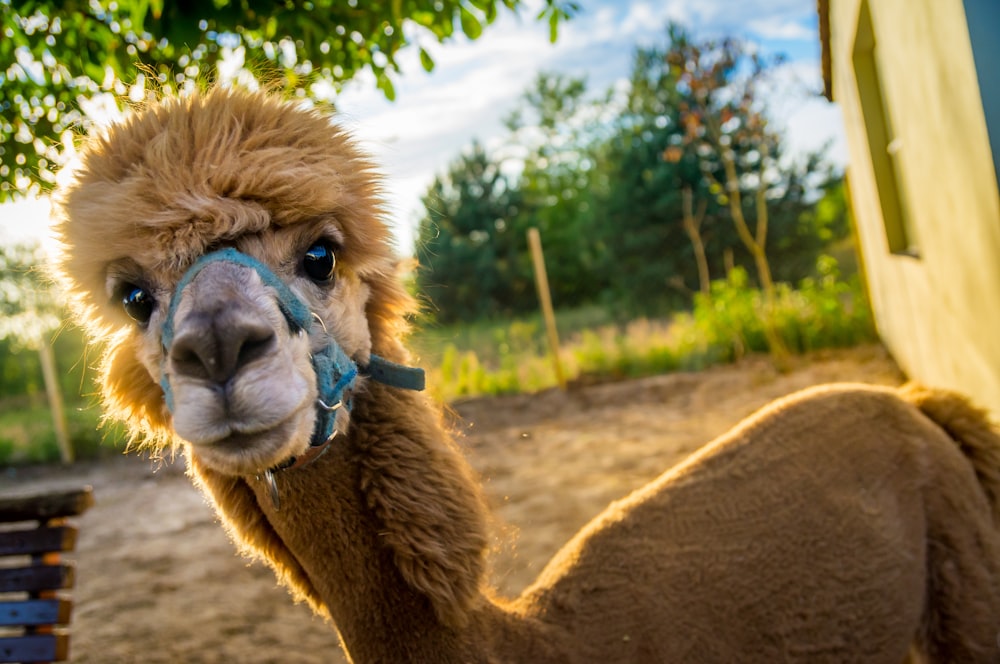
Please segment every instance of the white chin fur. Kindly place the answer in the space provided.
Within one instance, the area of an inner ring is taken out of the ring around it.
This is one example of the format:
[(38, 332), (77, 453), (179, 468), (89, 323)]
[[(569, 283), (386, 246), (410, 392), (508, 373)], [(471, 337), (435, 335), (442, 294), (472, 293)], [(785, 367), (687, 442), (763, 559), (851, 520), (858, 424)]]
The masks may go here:
[(257, 474), (264, 470), (276, 466), (290, 458), (299, 455), (308, 446), (315, 422), (315, 409), (309, 408), (299, 412), (293, 417), (280, 423), (271, 429), (250, 434), (236, 432), (211, 442), (197, 442), (189, 441), (191, 453), (197, 456), (204, 465), (224, 474), (245, 476)]
[(173, 423), (176, 434), (192, 445), (192, 450), (207, 465), (219, 471), (234, 474), (254, 473), (277, 464), (291, 456), (300, 453), (309, 443), (316, 417), (316, 398), (315, 377), (307, 357), (296, 362), (288, 353), (279, 353), (272, 357), (247, 367), (224, 389), (207, 381), (183, 377), (169, 377), (174, 397)]

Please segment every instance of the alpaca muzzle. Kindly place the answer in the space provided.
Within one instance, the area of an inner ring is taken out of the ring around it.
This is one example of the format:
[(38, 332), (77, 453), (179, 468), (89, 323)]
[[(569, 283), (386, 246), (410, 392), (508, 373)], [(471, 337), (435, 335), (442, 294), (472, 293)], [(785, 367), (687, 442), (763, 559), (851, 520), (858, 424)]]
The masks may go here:
[[(160, 382), (168, 409), (174, 413), (175, 401), (166, 359), (171, 357), (175, 366), (188, 367), (221, 384), (238, 370), (241, 364), (267, 352), (272, 344), (272, 334), (268, 326), (244, 320), (235, 335), (219, 333), (219, 321), (196, 322), (194, 330), (175, 331), (175, 320), (183, 292), (205, 268), (221, 261), (252, 269), (265, 285), (275, 292), (278, 306), (292, 334), (308, 334), (316, 324), (323, 326), (323, 321), (271, 269), (258, 260), (233, 248), (226, 248), (205, 255), (195, 262), (182, 277), (172, 295), (162, 333), (163, 359)], [(337, 433), (337, 417), (343, 412), (349, 414), (352, 405), (351, 394), (360, 375), (393, 387), (415, 390), (424, 390), (424, 374), (422, 369), (403, 366), (372, 354), (367, 365), (359, 367), (329, 334), (323, 334), (328, 341), (323, 348), (311, 354), (311, 363), (315, 374), (317, 391), (315, 424), (307, 451), (263, 472), (276, 507), (279, 503), (274, 472), (304, 466), (324, 452)], [(221, 316), (240, 315), (226, 310)]]

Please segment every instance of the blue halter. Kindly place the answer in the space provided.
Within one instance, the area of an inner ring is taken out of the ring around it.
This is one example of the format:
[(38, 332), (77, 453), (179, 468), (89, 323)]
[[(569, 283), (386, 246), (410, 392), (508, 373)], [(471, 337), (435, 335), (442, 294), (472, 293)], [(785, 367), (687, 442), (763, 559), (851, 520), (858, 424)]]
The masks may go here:
[[(360, 373), (389, 386), (420, 391), (424, 389), (424, 373), (422, 369), (402, 366), (372, 354), (368, 365), (360, 369), (356, 364), (331, 337), (327, 346), (312, 355), (312, 365), (316, 376), (318, 393), (316, 422), (310, 443), (313, 447), (325, 445), (335, 434), (336, 411), (342, 407), (349, 411), (352, 405), (349, 397), (345, 399), (344, 394), (353, 388)], [(304, 302), (262, 262), (233, 248), (226, 248), (202, 256), (184, 274), (172, 295), (162, 333), (162, 342), (165, 359), (174, 340), (174, 318), (182, 292), (208, 264), (221, 261), (247, 267), (257, 272), (264, 284), (276, 291), (279, 306), (293, 334), (308, 331), (314, 320), (313, 314)], [(163, 361), (160, 381), (169, 411), (174, 411), (174, 399)]]

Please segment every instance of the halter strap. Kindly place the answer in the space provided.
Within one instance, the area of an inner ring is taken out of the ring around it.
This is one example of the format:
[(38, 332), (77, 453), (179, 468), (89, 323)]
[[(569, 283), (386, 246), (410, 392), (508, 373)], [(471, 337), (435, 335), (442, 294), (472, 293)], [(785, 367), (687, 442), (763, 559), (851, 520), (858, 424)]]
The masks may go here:
[[(341, 409), (350, 411), (352, 404), (350, 394), (360, 374), (386, 385), (402, 389), (423, 390), (425, 385), (423, 369), (401, 365), (372, 354), (368, 364), (360, 368), (328, 334), (329, 344), (313, 354), (311, 359), (317, 382), (316, 422), (310, 442), (312, 448), (324, 447), (334, 438), (337, 413)], [(185, 272), (172, 295), (162, 334), (164, 360), (161, 366), (161, 384), (169, 411), (174, 411), (174, 399), (166, 371), (166, 358), (174, 339), (174, 319), (182, 292), (205, 267), (215, 262), (226, 262), (250, 268), (258, 274), (264, 284), (276, 292), (278, 305), (293, 333), (307, 332), (312, 327), (314, 318), (308, 306), (268, 266), (251, 256), (229, 247), (202, 256)], [(281, 469), (301, 466), (301, 457), (315, 458), (319, 453), (300, 455), (300, 461), (294, 458), (277, 468)]]

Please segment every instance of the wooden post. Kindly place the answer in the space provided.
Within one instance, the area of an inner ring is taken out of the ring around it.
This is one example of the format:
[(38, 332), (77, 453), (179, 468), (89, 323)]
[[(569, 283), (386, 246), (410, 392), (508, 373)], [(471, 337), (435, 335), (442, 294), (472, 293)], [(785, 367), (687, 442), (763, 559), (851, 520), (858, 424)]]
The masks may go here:
[(67, 464), (74, 462), (74, 453), (69, 438), (65, 417), (62, 397), (56, 372), (54, 356), (51, 348), (46, 340), (40, 339), (38, 348), (49, 405), (52, 415), (56, 439), (60, 450), (62, 462)]
[(527, 234), (533, 262), (535, 280), (542, 311), (546, 326), (549, 349), (553, 360), (553, 365), (557, 381), (561, 389), (565, 390), (567, 386), (561, 362), (559, 341), (544, 260), (539, 231), (535, 228), (530, 228)]

